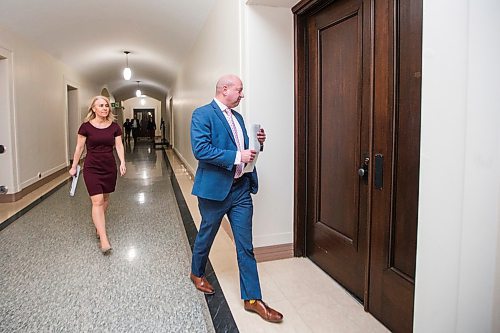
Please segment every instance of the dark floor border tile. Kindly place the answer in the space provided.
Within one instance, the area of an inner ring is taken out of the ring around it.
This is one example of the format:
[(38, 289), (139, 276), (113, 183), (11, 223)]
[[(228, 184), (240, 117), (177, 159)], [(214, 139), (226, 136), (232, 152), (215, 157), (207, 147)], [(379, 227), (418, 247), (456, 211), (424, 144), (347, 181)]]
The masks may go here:
[(44, 200), (50, 196), (62, 187), (69, 183), (69, 179), (61, 183), (52, 189), (48, 192), (42, 195), (31, 203), (12, 216), (0, 223), (0, 232), (4, 229), (19, 218), (36, 206)]
[[(219, 283), (210, 261), (207, 262), (206, 275), (207, 279), (212, 285), (216, 291), (214, 295), (205, 295), (205, 296), (215, 329), (217, 333), (222, 332), (239, 332), (225, 297)], [(172, 168), (165, 150), (163, 150), (163, 156), (170, 172), (170, 178), (179, 209), (189, 242), (191, 249), (193, 249), (194, 241), (198, 232), (192, 217)]]

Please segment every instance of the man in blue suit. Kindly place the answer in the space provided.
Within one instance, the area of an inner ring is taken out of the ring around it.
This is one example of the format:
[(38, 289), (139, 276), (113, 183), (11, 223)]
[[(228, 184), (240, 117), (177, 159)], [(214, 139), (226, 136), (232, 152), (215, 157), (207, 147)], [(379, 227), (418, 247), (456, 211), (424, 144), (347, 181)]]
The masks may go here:
[[(252, 225), (253, 205), (251, 195), (257, 193), (258, 183), (256, 170), (243, 174), (243, 166), (255, 159), (256, 151), (248, 149), (249, 140), (242, 116), (233, 110), (244, 96), (242, 81), (236, 75), (225, 75), (217, 81), (215, 99), (210, 103), (195, 110), (192, 115), (191, 128), (191, 143), (193, 152), (198, 164), (192, 194), (197, 196), (202, 219), (199, 231), (194, 244), (190, 277), (197, 289), (206, 294), (214, 294), (214, 289), (206, 279), (205, 268), (209, 253), (223, 216), (227, 214), (233, 233), (236, 248), (240, 279), (240, 288), (245, 310), (258, 313), (263, 319), (272, 322), (282, 322), (282, 314), (269, 307), (262, 299), (256, 262), (253, 251), (252, 236)], [(262, 146), (266, 136), (262, 128), (256, 135)]]

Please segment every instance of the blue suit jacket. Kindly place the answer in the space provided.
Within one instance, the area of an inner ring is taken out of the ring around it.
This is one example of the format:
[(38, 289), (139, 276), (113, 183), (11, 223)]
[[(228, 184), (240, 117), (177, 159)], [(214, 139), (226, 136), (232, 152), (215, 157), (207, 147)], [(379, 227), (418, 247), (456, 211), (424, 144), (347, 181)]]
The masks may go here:
[[(196, 172), (192, 194), (202, 198), (219, 201), (224, 200), (230, 191), (232, 185), (235, 172), (235, 167), (234, 162), (236, 157), (237, 147), (232, 131), (224, 115), (214, 100), (211, 103), (196, 109), (192, 114), (191, 127), (191, 142), (193, 153), (198, 162), (198, 167)], [(254, 194), (258, 191), (258, 181), (256, 169), (251, 173), (244, 173), (242, 177), (250, 177), (250, 186), (249, 191)], [(242, 129), (244, 138), (244, 149), (248, 149), (248, 143), (249, 141), (243, 118), (239, 113), (233, 111), (234, 115), (238, 121)]]

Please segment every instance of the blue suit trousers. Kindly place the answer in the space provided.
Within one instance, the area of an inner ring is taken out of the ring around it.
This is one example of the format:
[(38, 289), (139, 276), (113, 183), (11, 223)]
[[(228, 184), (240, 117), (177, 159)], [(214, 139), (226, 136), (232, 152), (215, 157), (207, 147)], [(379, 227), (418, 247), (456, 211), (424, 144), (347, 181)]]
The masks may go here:
[(250, 181), (248, 177), (244, 177), (238, 182), (233, 184), (226, 198), (222, 201), (209, 200), (198, 197), (199, 207), (202, 218), (201, 225), (194, 244), (192, 260), (192, 273), (199, 277), (204, 276), (207, 261), (210, 250), (221, 223), (223, 216), (227, 214), (233, 233), (237, 254), (237, 258), (239, 270), (241, 298), (244, 300), (257, 299), (262, 299), (256, 261), (253, 253), (252, 234), (252, 225), (253, 205), (250, 193)]

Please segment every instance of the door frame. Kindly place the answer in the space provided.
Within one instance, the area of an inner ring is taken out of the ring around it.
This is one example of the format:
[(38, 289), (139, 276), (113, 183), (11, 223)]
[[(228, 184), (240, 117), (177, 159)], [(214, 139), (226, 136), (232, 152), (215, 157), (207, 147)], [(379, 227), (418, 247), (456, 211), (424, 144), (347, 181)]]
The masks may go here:
[(307, 202), (307, 175), (308, 173), (306, 159), (307, 161), (307, 115), (305, 111), (307, 110), (308, 98), (307, 94), (308, 88), (307, 74), (308, 70), (306, 55), (307, 45), (307, 16), (313, 9), (318, 10), (322, 7), (318, 8), (313, 8), (320, 0), (311, 0), (307, 2), (301, 2), (292, 8), (294, 15), (294, 38), (295, 42), (294, 55), (295, 84), (294, 85), (295, 106), (294, 111), (294, 148), (294, 210), (293, 214), (294, 218), (294, 256), (299, 257), (306, 256)]
[[(143, 113), (141, 112), (152, 110), (152, 117), (156, 124), (156, 108), (154, 107), (134, 107), (133, 109), (133, 113), (132, 118), (135, 118), (138, 112), (139, 113)], [(142, 128), (142, 124), (140, 124), (141, 126), (141, 133), (147, 129)], [(145, 136), (138, 136), (141, 137), (148, 137), (147, 133)], [(142, 117), (141, 120), (143, 119)]]

